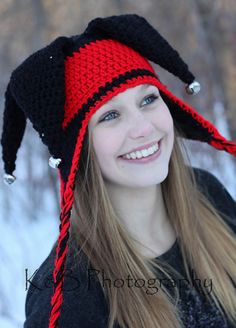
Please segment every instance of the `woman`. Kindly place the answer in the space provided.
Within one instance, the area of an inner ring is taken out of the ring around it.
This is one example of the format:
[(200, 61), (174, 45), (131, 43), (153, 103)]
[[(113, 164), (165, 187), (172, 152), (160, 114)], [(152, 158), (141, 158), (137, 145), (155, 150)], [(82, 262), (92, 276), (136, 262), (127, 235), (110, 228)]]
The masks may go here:
[(23, 327), (113, 327), (234, 327), (236, 322), (235, 271), (235, 234), (236, 204), (227, 191), (215, 177), (206, 171), (192, 168), (184, 162), (181, 147), (181, 137), (202, 141), (236, 156), (236, 145), (219, 134), (216, 128), (188, 105), (173, 95), (162, 83), (147, 59), (154, 61), (177, 76), (187, 84), (187, 92), (193, 94), (198, 92), (200, 86), (177, 53), (144, 18), (136, 15), (122, 15), (92, 20), (83, 34), (69, 38), (61, 37), (31, 56), (13, 72), (7, 89), (2, 142), (5, 167), (5, 181), (11, 184), (14, 180), (15, 159), (24, 131), (27, 116), (52, 154), (50, 165), (58, 169), (61, 183), (61, 214), (60, 235), (51, 252), (33, 278), (26, 300), (26, 320)]

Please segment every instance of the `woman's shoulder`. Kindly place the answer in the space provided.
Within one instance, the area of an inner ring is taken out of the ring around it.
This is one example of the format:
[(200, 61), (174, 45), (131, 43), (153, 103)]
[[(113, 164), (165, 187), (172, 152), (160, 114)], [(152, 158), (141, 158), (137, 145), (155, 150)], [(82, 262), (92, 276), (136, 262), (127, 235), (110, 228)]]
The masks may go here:
[(194, 174), (197, 184), (198, 189), (200, 190), (213, 205), (217, 210), (221, 216), (223, 216), (232, 229), (236, 232), (236, 202), (231, 195), (227, 189), (219, 179), (215, 175), (208, 171), (204, 169), (193, 167)]
[[(63, 299), (62, 310), (60, 320), (61, 327), (77, 327), (82, 328), (89, 327), (93, 328), (106, 326), (107, 320), (107, 307), (101, 287), (96, 278), (96, 271), (90, 267), (85, 272), (85, 268), (82, 263), (74, 265), (69, 256), (65, 273), (65, 278), (63, 288)], [(25, 309), (26, 319), (24, 323), (24, 328), (44, 328), (48, 327), (49, 317), (51, 305), (50, 305), (53, 288), (53, 272), (55, 256), (55, 244), (50, 253), (31, 278), (29, 287), (26, 298)]]

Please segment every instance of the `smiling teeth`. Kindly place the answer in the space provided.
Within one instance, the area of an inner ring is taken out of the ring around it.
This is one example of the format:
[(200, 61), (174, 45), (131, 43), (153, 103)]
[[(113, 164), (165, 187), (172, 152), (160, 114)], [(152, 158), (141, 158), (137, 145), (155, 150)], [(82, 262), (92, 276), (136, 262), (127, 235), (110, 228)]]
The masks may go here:
[(156, 144), (152, 146), (147, 149), (142, 150), (140, 151), (132, 152), (121, 157), (123, 157), (127, 159), (135, 159), (139, 158), (138, 159), (147, 157), (151, 155), (156, 152), (159, 148), (159, 146), (160, 145)]

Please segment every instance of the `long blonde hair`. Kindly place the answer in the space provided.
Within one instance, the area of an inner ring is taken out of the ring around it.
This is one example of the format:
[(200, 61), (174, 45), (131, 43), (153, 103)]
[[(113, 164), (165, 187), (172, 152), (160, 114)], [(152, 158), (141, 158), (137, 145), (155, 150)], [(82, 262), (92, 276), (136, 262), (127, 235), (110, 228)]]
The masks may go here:
[[(83, 251), (94, 269), (103, 271), (108, 278), (112, 281), (130, 276), (134, 279), (140, 279), (151, 284), (140, 288), (130, 288), (125, 284), (120, 288), (104, 286), (100, 276), (98, 278), (109, 308), (109, 317), (108, 328), (112, 328), (116, 321), (123, 328), (174, 328), (183, 326), (176, 304), (179, 296), (178, 289), (175, 290), (174, 298), (163, 285), (156, 293), (151, 293), (149, 288), (154, 282), (154, 277), (167, 277), (171, 279), (179, 274), (166, 263), (157, 258), (151, 259), (139, 254), (135, 242), (115, 212), (110, 201), (92, 144), (92, 139), (88, 131), (87, 132), (82, 151), (75, 186), (75, 201), (72, 211), (70, 233), (70, 247), (73, 251), (75, 261)], [(207, 299), (215, 304), (222, 314), (227, 316), (231, 322), (236, 323), (236, 298), (233, 284), (236, 280), (236, 240), (233, 232), (208, 200), (198, 189), (193, 170), (186, 162), (188, 155), (184, 158), (185, 147), (181, 140), (181, 133), (175, 126), (175, 138), (172, 154), (170, 159), (168, 176), (161, 184), (164, 201), (170, 221), (176, 233), (182, 254), (187, 277), (191, 281), (189, 267), (193, 269), (199, 279), (211, 278), (214, 288), (211, 294), (206, 295)]]

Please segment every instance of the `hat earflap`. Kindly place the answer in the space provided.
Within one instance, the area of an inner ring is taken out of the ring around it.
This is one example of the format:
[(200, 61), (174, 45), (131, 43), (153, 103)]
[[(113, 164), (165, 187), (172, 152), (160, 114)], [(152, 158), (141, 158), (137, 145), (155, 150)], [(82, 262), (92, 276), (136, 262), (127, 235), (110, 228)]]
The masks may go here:
[(207, 143), (213, 147), (218, 150), (223, 150), (227, 152), (236, 157), (236, 142), (228, 140), (223, 136), (219, 132), (215, 126), (209, 121), (207, 120), (193, 108), (186, 103), (182, 100), (178, 98), (174, 95), (164, 86), (161, 83), (159, 86), (161, 95), (163, 99), (167, 105), (171, 113), (174, 120), (178, 125), (183, 132), (185, 138), (199, 141)]

